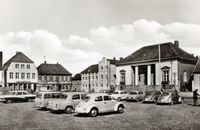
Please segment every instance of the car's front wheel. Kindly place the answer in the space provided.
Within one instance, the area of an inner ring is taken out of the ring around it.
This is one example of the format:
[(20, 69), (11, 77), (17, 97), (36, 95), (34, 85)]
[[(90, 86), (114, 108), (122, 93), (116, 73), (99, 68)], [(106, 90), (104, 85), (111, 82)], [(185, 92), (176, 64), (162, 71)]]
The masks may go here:
[(94, 117), (96, 117), (98, 114), (98, 109), (96, 108), (92, 108), (89, 113), (89, 116)]
[(120, 105), (118, 108), (118, 113), (120, 113), (120, 114), (124, 112), (124, 106)]
[(66, 112), (64, 113), (71, 114), (73, 110), (74, 109), (70, 106), (67, 106), (64, 111)]

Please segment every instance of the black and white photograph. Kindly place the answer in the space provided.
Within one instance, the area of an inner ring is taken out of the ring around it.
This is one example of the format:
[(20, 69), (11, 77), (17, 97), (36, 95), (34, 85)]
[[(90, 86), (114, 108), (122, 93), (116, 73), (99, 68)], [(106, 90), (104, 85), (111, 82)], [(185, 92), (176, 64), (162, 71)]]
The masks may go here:
[(200, 0), (0, 0), (0, 130), (200, 130), (200, 35)]

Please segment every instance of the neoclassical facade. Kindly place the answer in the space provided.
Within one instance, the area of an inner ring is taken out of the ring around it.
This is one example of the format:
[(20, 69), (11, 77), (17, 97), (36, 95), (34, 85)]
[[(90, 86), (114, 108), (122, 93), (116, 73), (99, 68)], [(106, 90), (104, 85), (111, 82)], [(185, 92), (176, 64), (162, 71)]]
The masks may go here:
[(191, 80), (191, 76), (190, 76), (193, 70), (197, 60), (197, 58), (181, 49), (177, 40), (175, 43), (170, 43), (172, 42), (160, 44), (148, 46), (143, 47), (125, 58), (122, 60), (120, 62), (117, 66), (116, 73), (117, 76), (116, 81), (116, 85), (117, 85), (119, 89), (132, 88), (142, 88), (150, 86), (159, 88), (164, 86), (165, 88), (165, 85), (170, 86), (168, 85), (174, 86), (179, 90), (183, 87), (184, 87), (188, 86)]

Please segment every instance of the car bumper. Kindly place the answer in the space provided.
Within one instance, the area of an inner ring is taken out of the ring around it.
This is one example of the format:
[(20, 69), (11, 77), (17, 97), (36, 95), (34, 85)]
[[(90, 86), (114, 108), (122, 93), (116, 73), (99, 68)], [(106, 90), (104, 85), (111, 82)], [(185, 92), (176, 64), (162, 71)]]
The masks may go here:
[(169, 101), (157, 101), (157, 104), (169, 104), (171, 102)]

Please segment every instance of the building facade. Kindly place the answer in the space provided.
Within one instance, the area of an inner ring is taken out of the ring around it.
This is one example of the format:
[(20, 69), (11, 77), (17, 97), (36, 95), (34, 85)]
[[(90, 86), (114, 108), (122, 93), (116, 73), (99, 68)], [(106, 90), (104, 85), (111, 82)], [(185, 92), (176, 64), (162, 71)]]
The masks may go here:
[(196, 89), (200, 90), (200, 58), (198, 58), (198, 61), (193, 72), (193, 76), (192, 87), (192, 91), (194, 91)]
[(3, 67), (4, 75), (4, 87), (6, 87), (11, 90), (31, 90), (35, 91), (36, 90), (36, 86), (38, 82), (38, 72), (36, 67), (33, 61), (21, 52), (17, 52), (16, 55), (15, 55), (5, 63)]
[(159, 89), (162, 87), (169, 86), (173, 87), (173, 86), (178, 90), (180, 90), (182, 86), (183, 87), (188, 87), (188, 85), (191, 79), (191, 74), (193, 70), (197, 60), (194, 56), (186, 52), (180, 48), (179, 47), (179, 42), (175, 40), (175, 43), (170, 43), (172, 42), (160, 44), (148, 46), (143, 47), (125, 58), (121, 60), (119, 64), (117, 65), (116, 74), (117, 78), (116, 79), (116, 83), (118, 87), (118, 89), (122, 89), (131, 88), (129, 89), (137, 88), (141, 89), (148, 88), (148, 86), (155, 87)]
[(45, 60), (45, 63), (40, 64), (37, 69), (38, 69), (38, 83), (39, 81), (38, 87), (38, 91), (69, 91), (71, 88), (71, 84), (72, 74), (60, 64), (47, 64)]
[(91, 92), (98, 92), (102, 90), (111, 90), (115, 88), (116, 76), (116, 63), (118, 62), (115, 58), (113, 59), (107, 59), (104, 57), (98, 64), (92, 65), (83, 71), (81, 73), (81, 87), (82, 91)]
[(70, 90), (75, 91), (81, 91), (81, 74), (79, 73), (75, 75), (72, 79), (72, 89)]

